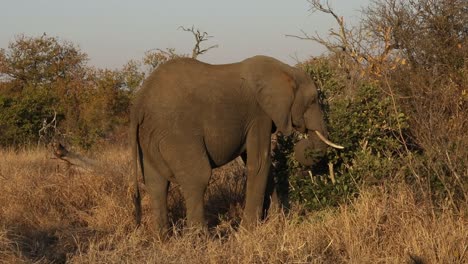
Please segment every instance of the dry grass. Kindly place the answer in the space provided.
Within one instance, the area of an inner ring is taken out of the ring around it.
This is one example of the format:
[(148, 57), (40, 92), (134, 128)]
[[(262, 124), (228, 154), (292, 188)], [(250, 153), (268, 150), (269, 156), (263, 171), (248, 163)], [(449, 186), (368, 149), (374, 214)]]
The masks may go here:
[[(465, 206), (461, 214), (445, 208), (434, 208), (424, 199), (416, 197), (406, 185), (386, 186), (363, 190), (359, 199), (334, 210), (305, 213), (299, 208), (293, 208), (288, 216), (275, 214), (252, 232), (234, 229), (239, 219), (243, 185), (242, 170), (233, 165), (223, 170), (218, 170), (207, 195), (207, 216), (212, 227), (209, 237), (201, 236), (176, 228), (171, 238), (164, 242), (154, 240), (146, 224), (150, 221), (148, 212), (148, 198), (144, 199), (145, 215), (143, 228), (134, 230), (129, 182), (131, 167), (126, 150), (113, 149), (104, 151), (96, 158), (103, 168), (102, 172), (89, 172), (67, 167), (51, 159), (45, 150), (13, 151), (0, 151), (0, 263), (64, 263), (310, 263), (468, 263), (468, 213)], [(171, 218), (180, 227), (183, 206), (175, 187), (170, 200)]]

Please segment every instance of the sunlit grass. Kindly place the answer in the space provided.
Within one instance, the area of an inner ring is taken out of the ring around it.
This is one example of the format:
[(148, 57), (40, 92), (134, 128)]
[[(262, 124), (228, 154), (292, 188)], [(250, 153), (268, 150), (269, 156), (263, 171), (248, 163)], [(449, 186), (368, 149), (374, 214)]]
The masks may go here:
[(433, 208), (429, 202), (418, 197), (404, 184), (392, 185), (364, 189), (357, 200), (337, 208), (314, 212), (305, 212), (296, 204), (288, 215), (278, 213), (270, 215), (269, 219), (250, 232), (238, 228), (241, 211), (243, 183), (243, 170), (234, 164), (217, 171), (207, 192), (206, 202), (207, 217), (211, 227), (209, 235), (203, 236), (182, 230), (183, 205), (177, 187), (173, 187), (169, 201), (171, 221), (177, 224), (173, 233), (165, 242), (154, 238), (150, 228), (149, 199), (145, 196), (143, 200), (144, 212), (144, 225), (139, 229), (135, 229), (130, 180), (132, 169), (128, 150), (119, 148), (110, 148), (94, 155), (102, 169), (93, 172), (67, 166), (51, 156), (46, 150), (0, 151), (0, 262), (9, 263), (53, 262), (88, 263), (416, 263), (465, 263), (468, 259), (468, 222), (466, 206), (459, 214), (447, 208)]

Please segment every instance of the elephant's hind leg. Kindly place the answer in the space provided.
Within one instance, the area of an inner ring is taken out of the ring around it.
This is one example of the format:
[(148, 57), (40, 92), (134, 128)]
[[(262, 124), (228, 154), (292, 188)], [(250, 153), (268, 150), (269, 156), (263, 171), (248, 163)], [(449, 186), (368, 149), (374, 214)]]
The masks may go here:
[(169, 229), (168, 215), (167, 204), (167, 196), (169, 184), (168, 177), (167, 175), (162, 175), (160, 171), (153, 166), (149, 161), (144, 162), (145, 182), (149, 195), (151, 199), (151, 204), (152, 210), (154, 217), (154, 223), (155, 231), (161, 238), (165, 237)]
[(211, 168), (204, 144), (201, 139), (192, 139), (185, 137), (167, 138), (161, 145), (161, 151), (164, 158), (173, 173), (175, 178), (180, 185), (186, 203), (187, 215), (188, 228), (206, 228), (204, 213), (204, 196), (207, 185), (211, 176)]

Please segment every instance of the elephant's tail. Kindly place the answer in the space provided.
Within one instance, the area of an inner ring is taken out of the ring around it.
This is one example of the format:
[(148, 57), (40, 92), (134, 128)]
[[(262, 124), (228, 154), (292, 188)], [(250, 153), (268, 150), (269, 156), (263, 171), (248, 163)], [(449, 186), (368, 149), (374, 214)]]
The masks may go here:
[[(142, 212), (141, 201), (141, 197), (139, 185), (138, 180), (138, 164), (141, 158), (141, 153), (139, 141), (139, 123), (137, 119), (133, 118), (132, 119), (130, 131), (130, 140), (132, 151), (132, 159), (134, 166), (134, 172), (133, 179), (134, 189), (133, 200), (135, 208), (135, 217), (137, 228), (141, 223)], [(141, 161), (140, 164), (141, 167)]]

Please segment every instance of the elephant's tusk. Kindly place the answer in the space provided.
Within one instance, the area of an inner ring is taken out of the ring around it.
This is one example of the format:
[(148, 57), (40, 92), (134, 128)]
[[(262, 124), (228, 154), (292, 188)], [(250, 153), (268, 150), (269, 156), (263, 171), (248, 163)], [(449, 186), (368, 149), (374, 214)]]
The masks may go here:
[(323, 136), (319, 131), (315, 130), (314, 131), (317, 135), (319, 138), (320, 139), (325, 143), (330, 146), (338, 149), (344, 149), (344, 147), (336, 144), (330, 141)]

